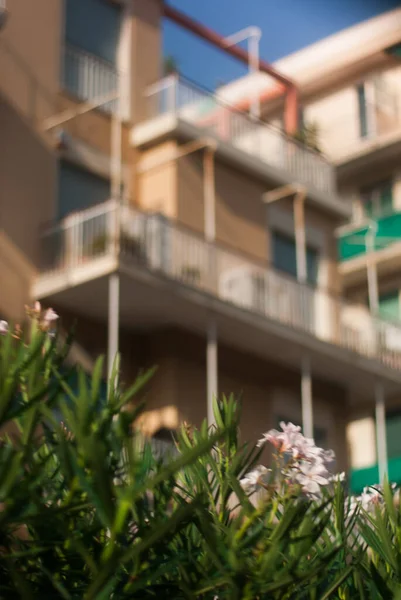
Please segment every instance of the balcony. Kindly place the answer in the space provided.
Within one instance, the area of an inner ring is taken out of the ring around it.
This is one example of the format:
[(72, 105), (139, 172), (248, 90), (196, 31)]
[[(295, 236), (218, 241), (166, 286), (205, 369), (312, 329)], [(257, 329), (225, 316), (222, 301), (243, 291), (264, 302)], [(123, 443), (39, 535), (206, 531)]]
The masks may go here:
[[(381, 320), (372, 318), (365, 308), (347, 304), (323, 290), (300, 284), (295, 280), (276, 271), (263, 262), (257, 262), (223, 245), (207, 243), (202, 236), (184, 228), (160, 214), (146, 213), (110, 201), (69, 216), (56, 226), (45, 231), (42, 238), (43, 263), (42, 270), (33, 290), (35, 297), (59, 300), (64, 293), (68, 302), (76, 303), (75, 309), (87, 298), (92, 315), (107, 292), (90, 289), (90, 283), (118, 269), (144, 281), (148, 290), (149, 274), (164, 284), (174, 282), (173, 306), (178, 307), (178, 294), (185, 298), (189, 321), (194, 324), (198, 315), (209, 305), (225, 314), (231, 306), (241, 310), (240, 315), (248, 315), (255, 319), (257, 329), (249, 341), (256, 345), (257, 330), (264, 324), (280, 324), (280, 332), (296, 332), (298, 344), (313, 344), (315, 339), (325, 344), (318, 348), (335, 348), (378, 363), (388, 372), (401, 369), (401, 328)], [(144, 301), (145, 309), (152, 307), (158, 318), (168, 304), (167, 295), (155, 290)], [(135, 313), (134, 302), (140, 297), (139, 288), (134, 286), (126, 295), (124, 302), (127, 319)], [(86, 284), (87, 296), (79, 291), (73, 298), (69, 290)], [(284, 354), (289, 356), (295, 346), (282, 341)], [(177, 322), (184, 323), (184, 309), (178, 309)], [(278, 351), (278, 346), (271, 345), (274, 356)], [(345, 352), (343, 361), (350, 362), (349, 356)], [(245, 343), (243, 334), (239, 343)], [(104, 307), (102, 315), (107, 314)]]
[(165, 128), (167, 123), (173, 123), (176, 128), (190, 128), (194, 135), (208, 135), (229, 146), (259, 160), (266, 173), (271, 172), (283, 182), (298, 182), (306, 185), (311, 192), (315, 191), (321, 195), (335, 196), (336, 188), (334, 170), (331, 164), (327, 162), (323, 156), (287, 135), (281, 130), (269, 124), (253, 119), (246, 114), (225, 103), (216, 95), (211, 94), (181, 78), (172, 75), (153, 85), (148, 91), (148, 119), (134, 128), (132, 138), (133, 144), (140, 146), (155, 140)]
[(114, 113), (117, 109), (117, 100), (113, 98), (119, 91), (119, 73), (113, 64), (83, 50), (67, 44), (64, 50), (62, 77), (62, 85), (64, 90), (80, 101), (85, 102), (92, 102), (111, 97), (110, 101), (106, 102), (98, 108), (107, 113)]

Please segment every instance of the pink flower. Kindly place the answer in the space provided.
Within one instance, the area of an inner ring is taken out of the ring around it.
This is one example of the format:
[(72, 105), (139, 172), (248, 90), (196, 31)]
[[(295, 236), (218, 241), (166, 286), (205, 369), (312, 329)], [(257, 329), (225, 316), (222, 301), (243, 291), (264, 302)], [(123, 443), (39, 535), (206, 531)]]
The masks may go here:
[(52, 308), (48, 308), (50, 309), (47, 309), (43, 316), (42, 323), (44, 327), (49, 328), (59, 317), (59, 316)]
[(3, 320), (0, 320), (0, 335), (6, 335), (8, 332), (9, 327), (7, 321)]
[(245, 492), (250, 493), (260, 490), (262, 487), (264, 490), (264, 484), (267, 485), (269, 480), (269, 476), (272, 471), (262, 465), (258, 465), (254, 470), (249, 472), (244, 478), (240, 480), (240, 484), (243, 488)]
[(302, 491), (309, 496), (320, 496), (320, 487), (328, 485), (330, 476), (324, 465), (320, 463), (310, 463), (304, 462), (299, 467), (299, 471), (295, 476), (295, 481), (302, 486)]

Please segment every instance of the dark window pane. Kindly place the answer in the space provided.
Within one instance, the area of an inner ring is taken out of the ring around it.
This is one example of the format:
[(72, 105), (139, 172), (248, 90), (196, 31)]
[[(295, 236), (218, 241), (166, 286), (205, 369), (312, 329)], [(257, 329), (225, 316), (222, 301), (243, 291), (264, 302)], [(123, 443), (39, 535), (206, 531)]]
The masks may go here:
[(368, 134), (367, 113), (366, 96), (364, 83), (357, 86), (358, 105), (359, 115), (359, 123), (360, 137), (366, 137)]
[(66, 162), (62, 161), (59, 168), (59, 193), (58, 216), (59, 219), (63, 218), (70, 213), (78, 210), (82, 210), (91, 206), (107, 201), (110, 197), (110, 182), (86, 170)]
[(66, 7), (66, 42), (84, 50), (114, 64), (115, 64), (120, 33), (121, 19), (121, 7), (112, 3), (108, 0), (67, 0)]
[[(273, 232), (272, 239), (272, 245), (273, 263), (275, 268), (297, 278), (296, 252), (295, 240), (289, 236), (277, 232)], [(308, 246), (306, 250), (307, 270), (307, 280), (309, 284), (316, 285), (318, 278), (319, 254), (317, 250)]]

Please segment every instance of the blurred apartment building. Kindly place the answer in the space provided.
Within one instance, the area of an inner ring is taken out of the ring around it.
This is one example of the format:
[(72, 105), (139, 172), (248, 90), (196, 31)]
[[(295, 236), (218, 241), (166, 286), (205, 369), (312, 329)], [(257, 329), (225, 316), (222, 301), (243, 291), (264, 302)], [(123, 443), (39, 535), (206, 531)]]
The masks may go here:
[(0, 317), (21, 320), (25, 303), (37, 299), (59, 311), (65, 327), (77, 319), (77, 356), (88, 370), (94, 357), (108, 349), (109, 364), (117, 351), (122, 353), (122, 382), (130, 382), (143, 367), (159, 366), (148, 392), (144, 429), (151, 436), (161, 429), (175, 430), (183, 420), (198, 424), (206, 415), (211, 422), (211, 399), (215, 393), (241, 393), (243, 398), (242, 437), (252, 441), (281, 420), (296, 422), (321, 445), (335, 449), (339, 468), (350, 469), (353, 489), (378, 480), (388, 468), (391, 478), (401, 482), (401, 329), (400, 325), (401, 207), (401, 12), (400, 8), (360, 24), (283, 59), (271, 68), (261, 61), (261, 70), (210, 93), (173, 73), (162, 77), (161, 22), (166, 17), (219, 45), (221, 38), (158, 0), (9, 0), (3, 10), (0, 38)]

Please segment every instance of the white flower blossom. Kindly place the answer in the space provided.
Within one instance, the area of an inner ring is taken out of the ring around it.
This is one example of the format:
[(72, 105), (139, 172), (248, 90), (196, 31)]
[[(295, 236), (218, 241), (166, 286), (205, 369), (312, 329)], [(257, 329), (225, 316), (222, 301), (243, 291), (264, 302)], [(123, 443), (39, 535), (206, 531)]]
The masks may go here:
[(332, 482), (343, 482), (346, 480), (346, 476), (345, 472), (340, 472), (342, 473), (339, 473), (331, 475), (330, 480)]
[[(321, 487), (326, 486), (333, 480), (327, 468), (335, 459), (335, 453), (331, 450), (325, 450), (317, 446), (313, 439), (305, 437), (301, 431), (301, 427), (290, 423), (280, 422), (281, 431), (273, 429), (264, 434), (258, 443), (259, 448), (268, 442), (276, 449), (277, 457), (281, 465), (276, 474), (279, 480), (272, 482), (278, 485), (276, 489), (282, 489), (281, 486), (294, 484), (300, 485), (303, 492), (312, 499), (321, 496)], [(241, 482), (249, 487), (255, 487), (261, 475), (251, 473)], [(341, 481), (345, 477), (343, 473)]]
[(301, 433), (301, 427), (290, 423), (280, 422), (281, 431), (274, 429), (270, 430), (266, 433), (263, 436), (258, 442), (258, 447), (262, 446), (267, 442), (269, 442), (281, 452), (289, 452), (300, 440), (303, 437)]
[(6, 335), (8, 332), (9, 327), (7, 321), (3, 320), (0, 320), (0, 335)]
[(295, 473), (295, 481), (302, 486), (302, 491), (309, 496), (316, 497), (320, 496), (321, 490), (321, 486), (325, 486), (329, 484), (329, 473), (322, 463), (314, 463), (302, 462), (299, 467), (299, 471)]
[(265, 488), (263, 484), (267, 485), (271, 471), (262, 465), (259, 465), (253, 470), (246, 474), (244, 478), (240, 480), (240, 484), (246, 493), (251, 493)]
[(49, 325), (55, 321), (59, 318), (59, 315), (51, 308), (48, 308), (43, 316), (43, 323)]

